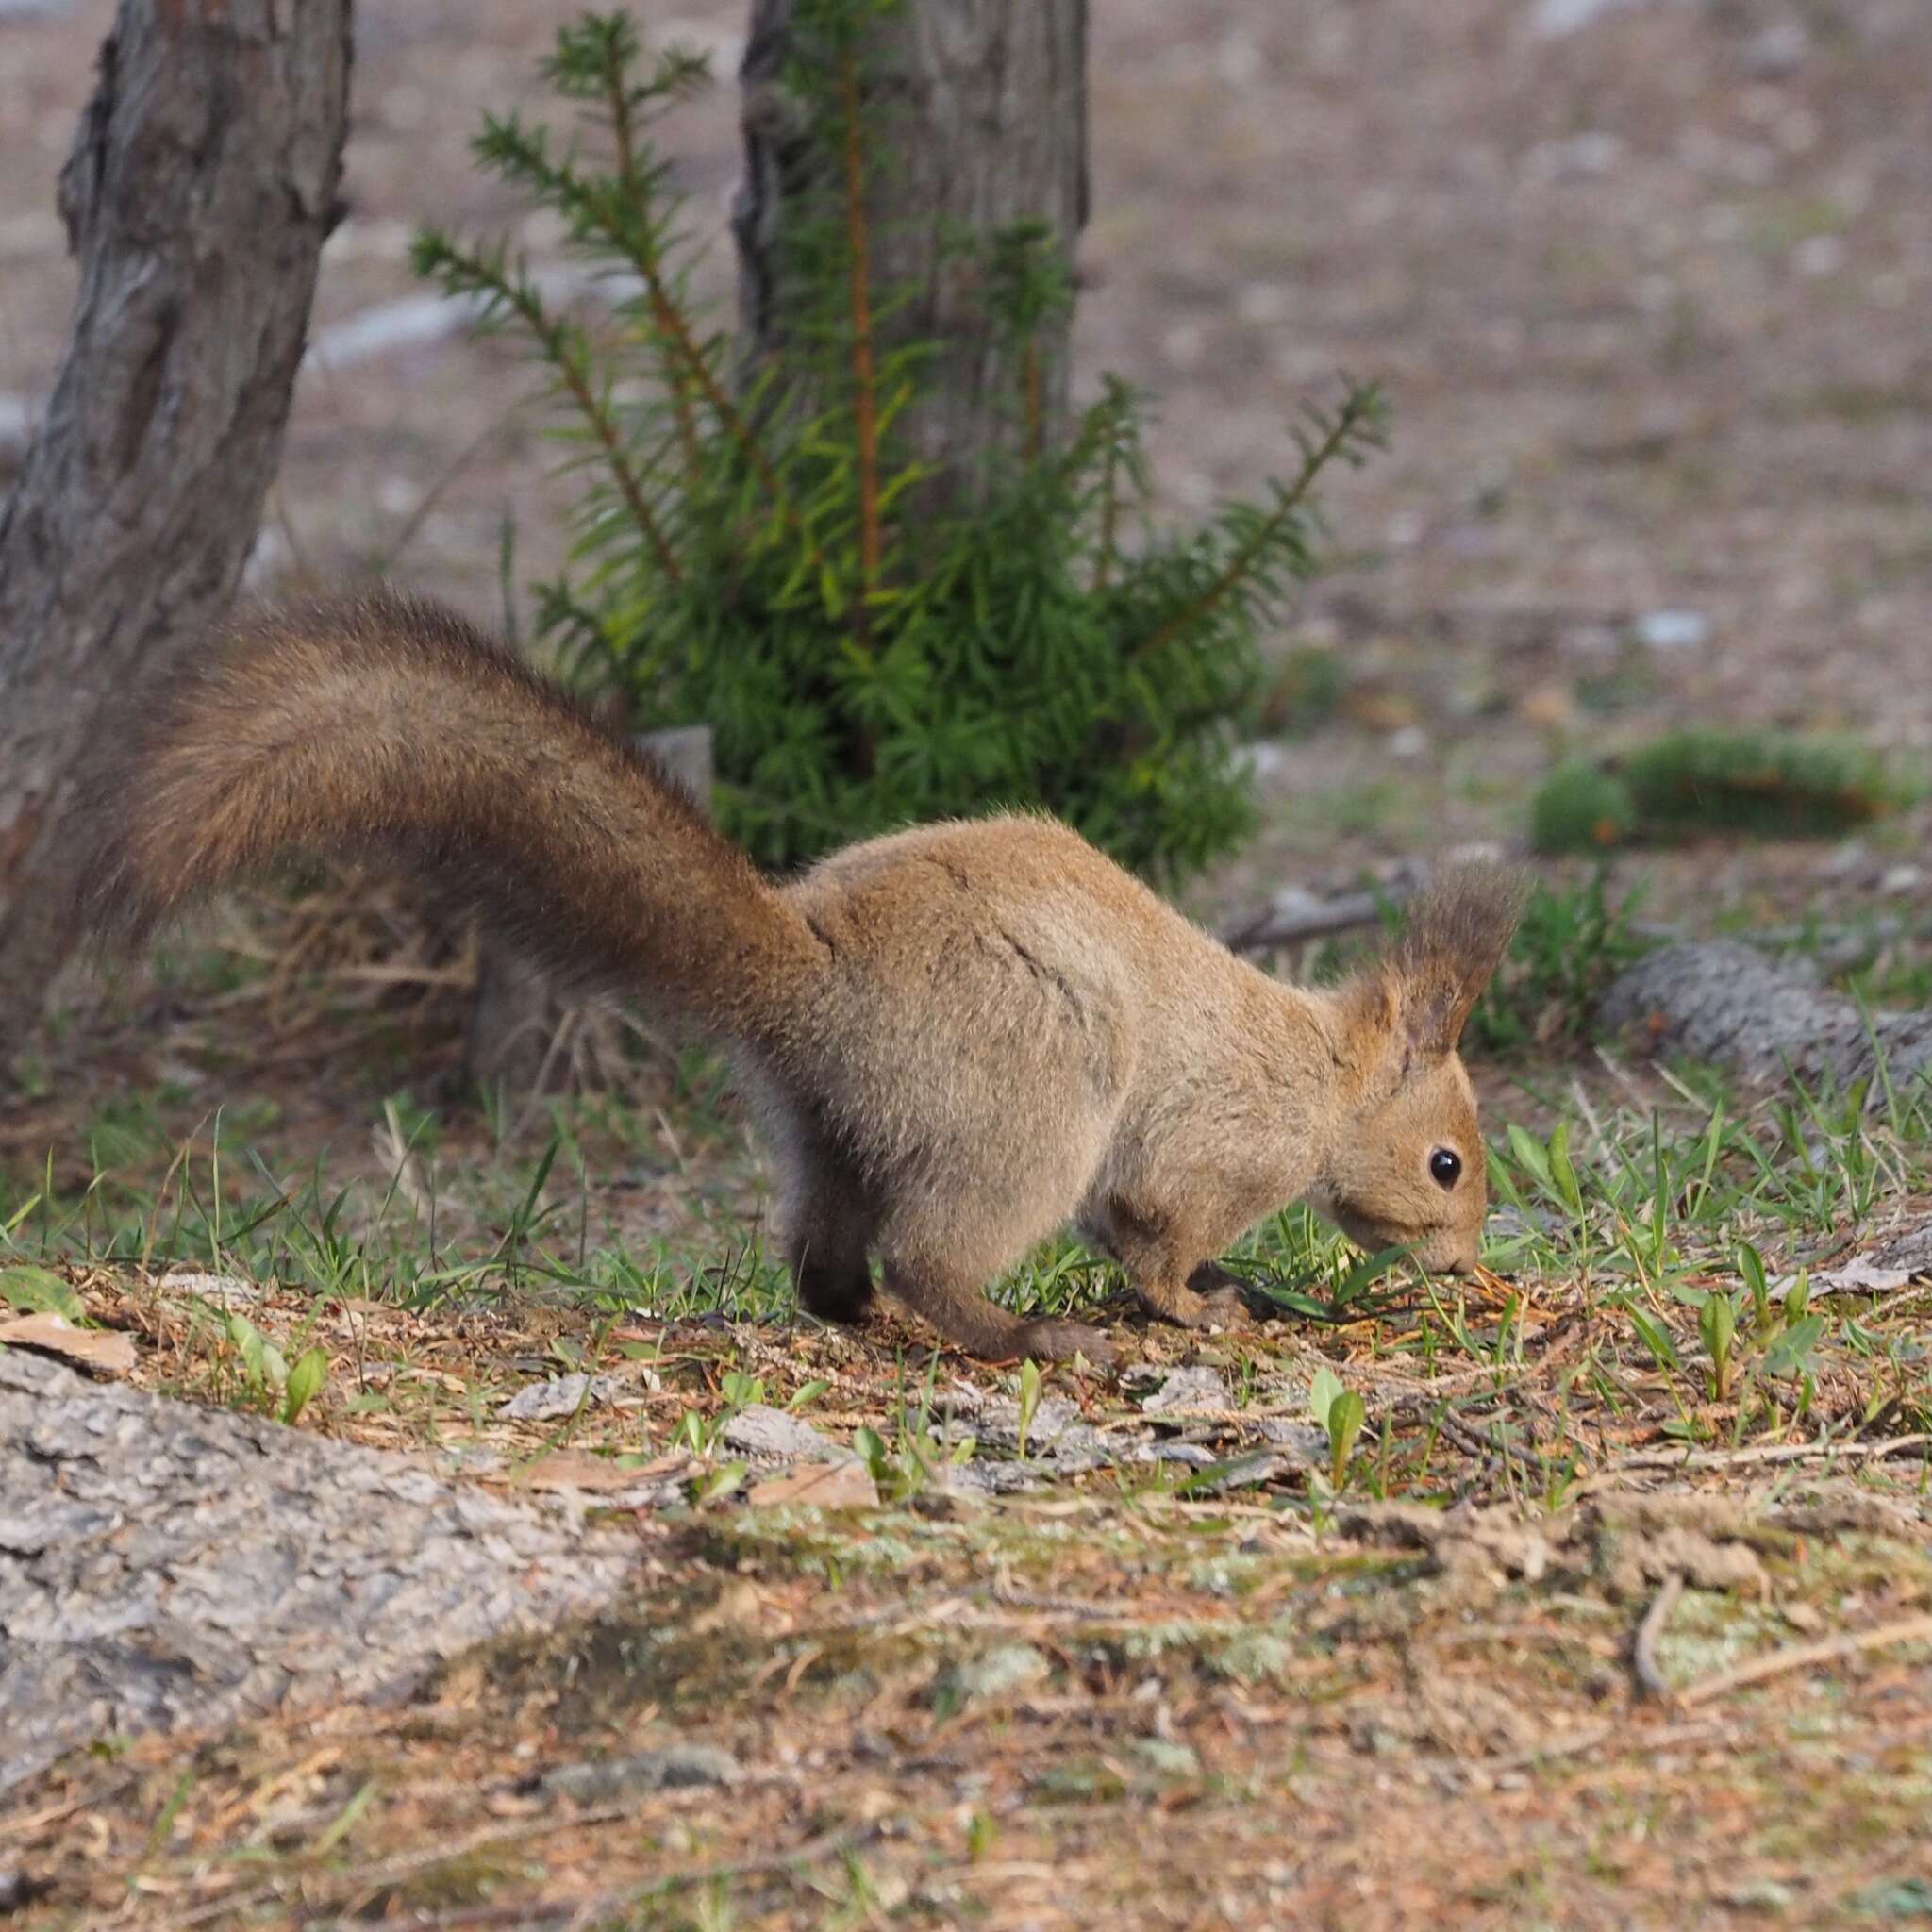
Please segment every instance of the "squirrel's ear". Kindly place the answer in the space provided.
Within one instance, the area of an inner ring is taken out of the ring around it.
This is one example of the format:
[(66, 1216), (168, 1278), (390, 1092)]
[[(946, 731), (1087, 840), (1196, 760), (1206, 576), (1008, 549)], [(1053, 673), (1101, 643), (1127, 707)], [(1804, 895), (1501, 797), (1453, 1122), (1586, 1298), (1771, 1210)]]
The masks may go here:
[(1426, 1058), (1442, 1058), (1456, 1049), (1470, 1014), (1507, 950), (1520, 918), (1527, 888), (1524, 876), (1498, 866), (1472, 864), (1446, 870), (1412, 903), (1404, 933), (1374, 975), (1391, 987), (1400, 1029), (1412, 1055)]

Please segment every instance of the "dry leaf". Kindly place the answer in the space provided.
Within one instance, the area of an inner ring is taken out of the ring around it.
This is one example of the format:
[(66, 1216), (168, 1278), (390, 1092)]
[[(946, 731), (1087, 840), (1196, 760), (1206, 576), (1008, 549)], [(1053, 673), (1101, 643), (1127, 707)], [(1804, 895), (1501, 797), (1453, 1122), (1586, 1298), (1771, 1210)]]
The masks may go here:
[(136, 1365), (136, 1346), (131, 1337), (119, 1331), (78, 1328), (58, 1313), (42, 1312), (0, 1323), (0, 1344), (25, 1347), (48, 1353), (104, 1375), (121, 1376), (130, 1374)]
[(800, 1504), (834, 1508), (876, 1507), (879, 1501), (875, 1480), (861, 1462), (847, 1461), (828, 1464), (808, 1464), (760, 1483), (751, 1490), (748, 1500), (753, 1507), (766, 1507)]
[(517, 1486), (548, 1491), (561, 1490), (619, 1491), (653, 1481), (682, 1467), (688, 1458), (680, 1455), (660, 1457), (639, 1467), (625, 1467), (614, 1459), (578, 1452), (561, 1451), (541, 1457), (515, 1478)]

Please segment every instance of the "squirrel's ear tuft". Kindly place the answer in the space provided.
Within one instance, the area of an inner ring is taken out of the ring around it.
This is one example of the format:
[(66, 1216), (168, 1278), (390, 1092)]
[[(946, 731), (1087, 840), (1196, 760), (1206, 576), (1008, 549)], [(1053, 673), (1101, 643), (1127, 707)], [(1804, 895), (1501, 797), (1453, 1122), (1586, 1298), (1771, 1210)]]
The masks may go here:
[(1412, 902), (1405, 931), (1389, 955), (1385, 969), (1394, 991), (1408, 1046), (1423, 1058), (1441, 1057), (1455, 1050), (1470, 1014), (1510, 945), (1528, 891), (1524, 875), (1494, 864), (1464, 864), (1446, 870)]

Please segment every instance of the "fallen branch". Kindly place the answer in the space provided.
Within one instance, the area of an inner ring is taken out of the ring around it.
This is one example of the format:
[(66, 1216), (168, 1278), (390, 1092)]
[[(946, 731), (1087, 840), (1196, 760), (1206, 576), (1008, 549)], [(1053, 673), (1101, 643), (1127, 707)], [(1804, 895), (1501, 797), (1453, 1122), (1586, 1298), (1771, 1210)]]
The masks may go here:
[(1765, 1083), (1790, 1078), (1840, 1091), (1884, 1072), (1895, 1088), (1932, 1074), (1932, 1012), (1874, 1012), (1818, 986), (1790, 966), (1767, 960), (1748, 945), (1726, 940), (1672, 945), (1643, 958), (1617, 978), (1601, 1002), (1598, 1017), (1607, 1028), (1640, 1028), (1644, 1044), (1654, 1052), (1677, 1054), (1727, 1068), (1751, 1081)]
[(1671, 1686), (1663, 1675), (1656, 1650), (1686, 1584), (1682, 1571), (1673, 1571), (1659, 1587), (1635, 1634), (1632, 1645), (1632, 1668), (1640, 1694), (1656, 1701), (1668, 1701), (1672, 1695)]
[(1221, 941), (1236, 953), (1252, 954), (1295, 945), (1378, 924), (1389, 908), (1405, 901), (1418, 890), (1426, 875), (1418, 868), (1395, 877), (1376, 891), (1346, 893), (1324, 900), (1295, 887), (1283, 891), (1268, 908), (1230, 924), (1220, 932)]
[(1841, 1661), (1865, 1653), (1904, 1643), (1932, 1641), (1932, 1614), (1921, 1614), (1877, 1626), (1871, 1630), (1783, 1648), (1764, 1657), (1715, 1673), (1677, 1694), (1677, 1701), (1687, 1708), (1707, 1703), (1733, 1690), (1817, 1665)]
[(1918, 1433), (1873, 1442), (1824, 1442), (1791, 1445), (1761, 1445), (1731, 1451), (1674, 1451), (1641, 1453), (1618, 1459), (1602, 1472), (1603, 1477), (1632, 1470), (1715, 1470), (1814, 1459), (1875, 1460), (1932, 1445), (1932, 1433)]

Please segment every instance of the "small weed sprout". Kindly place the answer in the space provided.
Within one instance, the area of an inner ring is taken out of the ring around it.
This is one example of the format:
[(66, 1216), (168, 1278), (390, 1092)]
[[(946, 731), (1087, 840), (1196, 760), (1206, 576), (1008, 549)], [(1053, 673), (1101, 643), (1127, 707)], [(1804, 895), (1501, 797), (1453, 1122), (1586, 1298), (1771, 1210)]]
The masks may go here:
[(1309, 1407), (1317, 1425), (1326, 1433), (1330, 1449), (1329, 1484), (1337, 1493), (1342, 1489), (1352, 1455), (1366, 1418), (1365, 1403), (1358, 1393), (1347, 1390), (1326, 1366), (1317, 1372), (1309, 1390)]
[(946, 1469), (967, 1464), (977, 1451), (976, 1438), (969, 1436), (943, 1441), (932, 1424), (939, 1357), (934, 1354), (920, 1388), (916, 1407), (908, 1398), (902, 1363), (891, 1445), (879, 1431), (866, 1424), (855, 1431), (852, 1445), (873, 1477), (882, 1498), (900, 1502), (944, 1482)]
[(326, 1351), (319, 1346), (311, 1346), (298, 1357), (287, 1375), (280, 1420), (286, 1424), (293, 1424), (323, 1389), (328, 1374), (329, 1358)]
[(1042, 1377), (1038, 1364), (1029, 1357), (1022, 1365), (1019, 1381), (1017, 1441), (1017, 1455), (1022, 1461), (1027, 1460), (1030, 1431), (1039, 1407), (1042, 1391)]
[(1699, 1333), (1710, 1363), (1709, 1394), (1715, 1402), (1726, 1401), (1729, 1392), (1733, 1344), (1736, 1335), (1736, 1310), (1728, 1294), (1714, 1291), (1707, 1294), (1699, 1313)]

